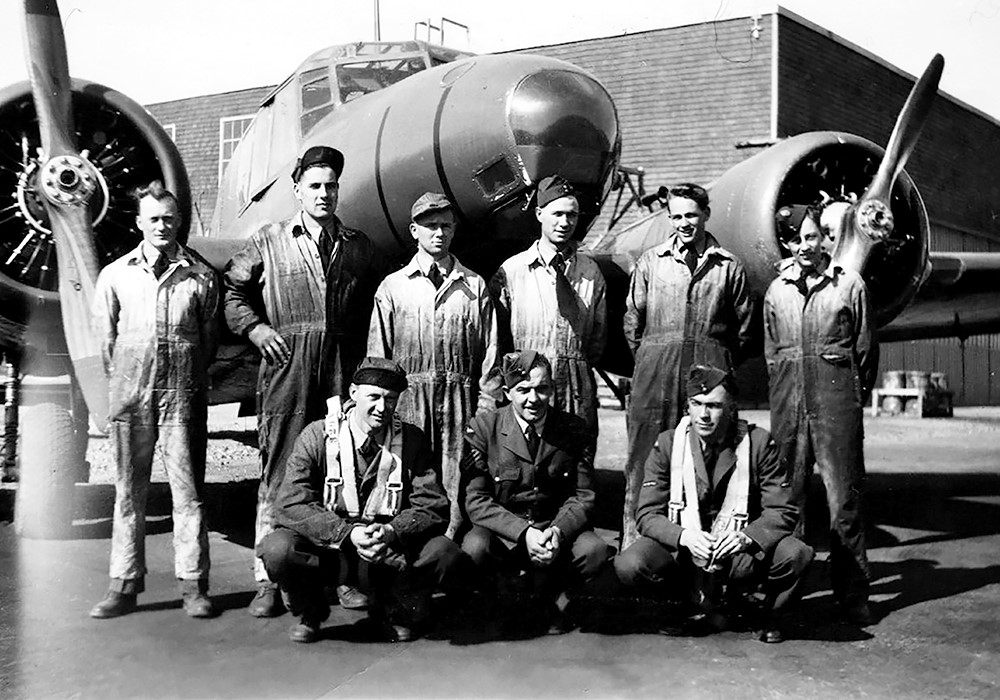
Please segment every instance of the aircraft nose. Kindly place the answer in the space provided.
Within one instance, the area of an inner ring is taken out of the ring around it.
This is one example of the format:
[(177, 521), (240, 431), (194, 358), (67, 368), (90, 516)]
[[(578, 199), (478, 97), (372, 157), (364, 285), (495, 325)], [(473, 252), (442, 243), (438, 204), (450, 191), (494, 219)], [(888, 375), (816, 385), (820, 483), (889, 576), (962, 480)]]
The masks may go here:
[(602, 185), (611, 181), (607, 174), (615, 159), (615, 150), (619, 144), (618, 120), (613, 102), (606, 90), (594, 79), (580, 72), (560, 69), (543, 69), (525, 76), (514, 89), (508, 102), (508, 123), (521, 161), (533, 183), (550, 174), (560, 174), (582, 191), (581, 209), (596, 210), (603, 198)]

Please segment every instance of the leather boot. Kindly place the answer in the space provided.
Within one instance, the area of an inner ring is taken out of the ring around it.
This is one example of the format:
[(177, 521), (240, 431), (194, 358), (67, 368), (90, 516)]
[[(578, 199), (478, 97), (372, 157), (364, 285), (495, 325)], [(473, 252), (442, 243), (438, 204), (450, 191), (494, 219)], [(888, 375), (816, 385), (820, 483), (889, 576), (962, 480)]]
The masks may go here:
[(113, 618), (133, 612), (136, 608), (137, 604), (137, 594), (127, 594), (109, 590), (104, 598), (91, 609), (89, 614), (92, 618), (101, 619)]
[(209, 618), (214, 616), (215, 612), (213, 605), (207, 594), (208, 586), (206, 580), (180, 580), (179, 585), (184, 609), (187, 615), (193, 618)]
[(270, 582), (258, 583), (258, 589), (256, 594), (247, 609), (249, 614), (255, 617), (262, 618), (274, 617), (280, 614), (284, 608), (279, 591), (278, 586)]

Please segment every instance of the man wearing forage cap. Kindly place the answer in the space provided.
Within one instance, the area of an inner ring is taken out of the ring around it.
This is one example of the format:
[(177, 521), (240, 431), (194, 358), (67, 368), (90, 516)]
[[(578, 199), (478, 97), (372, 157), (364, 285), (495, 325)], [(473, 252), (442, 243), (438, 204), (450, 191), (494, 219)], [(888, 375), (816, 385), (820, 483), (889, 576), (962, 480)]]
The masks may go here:
[(394, 413), (400, 395), (407, 387), (406, 371), (391, 359), (365, 357), (354, 374), (346, 404), (336, 395), (328, 401), (327, 418), (309, 423), (295, 442), (275, 503), (276, 529), (262, 540), (257, 550), (270, 577), (283, 589), (291, 612), (300, 619), (288, 633), (293, 642), (308, 643), (320, 638), (320, 626), (330, 613), (323, 589), (328, 585), (346, 582), (372, 595), (370, 615), (381, 623), (388, 641), (411, 641), (429, 618), (431, 595), (435, 586), (453, 578), (455, 565), (463, 555), (453, 542), (443, 536), (447, 524), (448, 503), (434, 468), (426, 441), (419, 428), (401, 421)]
[(427, 192), (412, 204), (410, 231), (417, 244), (416, 253), (406, 266), (385, 278), (376, 292), (368, 339), (368, 354), (396, 360), (406, 371), (411, 388), (400, 399), (399, 417), (420, 427), (427, 437), (452, 508), (447, 536), (454, 537), (462, 521), (459, 494), (459, 468), (465, 427), (477, 410), (495, 407), (494, 367), (497, 353), (494, 308), (485, 281), (449, 252), (457, 227), (452, 204), (443, 194)]
[(546, 624), (552, 632), (564, 631), (566, 621), (555, 601), (561, 592), (595, 579), (607, 561), (611, 550), (592, 530), (590, 523), (594, 507), (593, 472), (594, 444), (584, 420), (549, 405), (554, 392), (550, 364), (543, 354), (530, 350), (505, 355), (502, 366), (505, 392), (511, 403), (503, 408), (478, 414), (468, 426), (462, 470), (466, 509), (473, 527), (461, 544), (490, 582), (526, 571), (531, 603), (542, 605), (535, 620)]
[[(344, 159), (340, 151), (328, 146), (312, 146), (305, 150), (291, 172), (293, 191), (302, 209), (288, 220), (265, 225), (253, 234), (228, 263), (224, 275), (226, 322), (235, 335), (247, 338), (262, 355), (257, 387), (257, 409), (261, 473), (257, 511), (255, 542), (259, 542), (273, 528), (272, 507), (293, 442), (306, 424), (321, 417), (327, 396), (346, 394), (348, 381), (364, 352), (374, 292), (384, 273), (371, 241), (361, 232), (344, 226), (335, 214)], [(254, 571), (259, 590), (247, 610), (256, 617), (268, 617), (279, 614), (281, 601), (258, 558)]]
[(726, 619), (715, 607), (721, 602), (710, 576), (729, 587), (728, 597), (734, 599), (736, 593), (762, 588), (765, 595), (760, 640), (771, 643), (783, 641), (778, 617), (794, 599), (803, 573), (813, 557), (813, 550), (791, 535), (798, 516), (774, 442), (766, 431), (739, 419), (736, 407), (734, 382), (730, 374), (717, 367), (697, 365), (691, 367), (686, 384), (688, 411), (675, 429), (661, 432), (646, 461), (636, 515), (640, 538), (616, 559), (615, 568), (622, 583), (656, 594), (665, 593), (670, 582), (681, 582), (717, 626), (725, 627)]
[[(775, 216), (779, 240), (791, 257), (781, 262), (779, 275), (769, 286), (764, 301), (765, 355), (768, 365), (772, 432), (779, 447), (782, 465), (791, 479), (793, 499), (804, 516), (811, 474), (815, 468), (821, 475), (829, 508), (831, 536), (830, 547), (831, 575), (834, 595), (846, 620), (859, 625), (871, 624), (872, 616), (867, 603), (870, 577), (861, 507), (864, 472), (862, 411), (874, 382), (877, 365), (877, 344), (866, 284), (858, 274), (833, 264), (823, 249), (819, 210), (802, 205), (781, 206)], [(796, 534), (804, 533), (804, 523), (801, 519)]]
[(597, 398), (592, 369), (602, 355), (606, 340), (606, 289), (604, 277), (593, 259), (577, 250), (577, 243), (573, 239), (579, 216), (579, 206), (576, 192), (570, 183), (558, 175), (542, 179), (538, 186), (535, 214), (540, 224), (540, 238), (526, 250), (506, 260), (489, 283), (496, 305), (501, 348), (505, 351), (530, 348), (546, 356), (552, 364), (553, 407), (583, 417), (596, 442), (597, 428)]

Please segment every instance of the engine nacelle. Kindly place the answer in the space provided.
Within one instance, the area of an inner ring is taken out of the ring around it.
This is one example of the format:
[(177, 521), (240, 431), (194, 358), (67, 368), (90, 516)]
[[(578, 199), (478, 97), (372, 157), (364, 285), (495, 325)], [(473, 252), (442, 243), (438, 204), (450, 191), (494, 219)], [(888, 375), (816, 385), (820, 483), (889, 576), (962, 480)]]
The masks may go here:
[[(776, 210), (786, 204), (812, 204), (825, 198), (844, 203), (860, 197), (871, 183), (883, 158), (885, 149), (866, 139), (842, 132), (811, 132), (787, 139), (730, 169), (711, 188), (711, 216), (708, 227), (725, 246), (744, 262), (755, 293), (761, 297), (776, 274), (776, 265), (786, 254), (777, 239), (774, 218)], [(889, 239), (876, 247), (862, 272), (870, 293), (877, 324), (882, 327), (896, 317), (914, 296), (928, 269), (929, 222), (923, 202), (911, 178), (903, 171), (892, 190), (891, 205), (895, 226)]]
[[(37, 119), (29, 82), (25, 81), (0, 90), (0, 179), (0, 195), (9, 196), (0, 212), (0, 347), (18, 353), (28, 347), (42, 355), (66, 353), (59, 308), (56, 252), (46, 213), (37, 191), (39, 135)], [(186, 240), (190, 219), (190, 187), (180, 155), (171, 138), (142, 106), (120, 93), (96, 83), (73, 79), (73, 111), (78, 146), (99, 174), (97, 190), (90, 203), (97, 253), (102, 267), (137, 245), (142, 238), (134, 226), (135, 208), (128, 194), (134, 188), (159, 178), (177, 196), (182, 217), (181, 240)]]

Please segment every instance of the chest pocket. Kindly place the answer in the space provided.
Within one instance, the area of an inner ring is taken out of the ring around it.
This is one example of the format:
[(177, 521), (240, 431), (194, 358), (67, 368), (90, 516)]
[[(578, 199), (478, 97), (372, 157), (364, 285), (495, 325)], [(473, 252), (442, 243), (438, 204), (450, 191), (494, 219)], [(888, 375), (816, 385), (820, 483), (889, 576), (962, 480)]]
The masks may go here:
[(502, 503), (509, 501), (518, 492), (522, 477), (522, 468), (516, 457), (512, 455), (505, 455), (501, 459), (494, 477), (494, 486), (497, 500)]
[[(197, 342), (200, 329), (200, 283), (196, 277), (188, 277), (161, 291), (161, 296), (165, 291), (167, 302), (167, 314), (172, 332), (182, 337)], [(176, 271), (174, 275), (180, 275), (181, 271)]]

